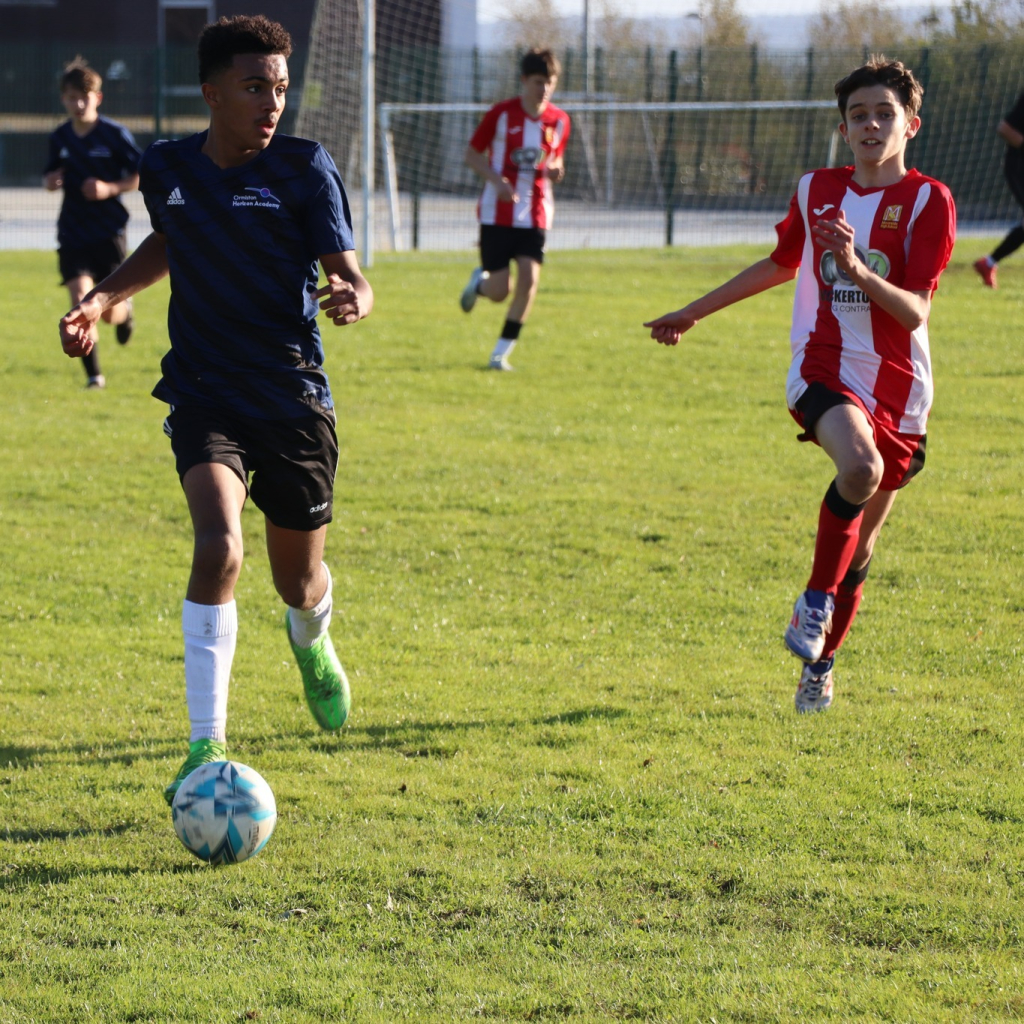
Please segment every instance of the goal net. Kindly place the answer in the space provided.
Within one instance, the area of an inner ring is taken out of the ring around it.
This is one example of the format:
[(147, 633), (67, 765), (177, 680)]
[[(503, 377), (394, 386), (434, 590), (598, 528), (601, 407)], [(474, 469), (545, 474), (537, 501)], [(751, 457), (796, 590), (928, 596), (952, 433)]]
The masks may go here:
[[(652, 48), (598, 50), (586, 74), (579, 50), (561, 50), (562, 72), (553, 101), (573, 118), (564, 181), (555, 187), (555, 218), (549, 248), (662, 246), (668, 244), (770, 243), (801, 173), (811, 168), (849, 162), (849, 150), (838, 137), (833, 83), (866, 58), (861, 49), (798, 50)], [(376, 123), (373, 179), (365, 189), (360, 125), (363, 6), (369, 0), (319, 0), (296, 131), (326, 144), (347, 183), (358, 227), (374, 225), (370, 243), (375, 250), (471, 250), (477, 239), (475, 204), (482, 185), (463, 164), (464, 150), (483, 112), (492, 104), (519, 93), (518, 52), (481, 50), (459, 44), (443, 20), (462, 0), (433, 5), (377, 0)], [(1018, 51), (1009, 44), (902, 47), (899, 54), (925, 84), (924, 126), (907, 150), (908, 164), (946, 183), (955, 195), (962, 228), (979, 233), (999, 234), (1020, 215), (1001, 173), (1003, 146), (994, 129), (1024, 86)]]
[[(555, 230), (549, 238), (552, 247), (635, 247), (769, 239), (803, 169), (836, 164), (839, 142), (835, 101), (647, 102), (586, 101), (556, 97), (559, 106), (570, 114), (573, 126), (566, 154), (566, 178), (556, 188)], [(419, 104), (385, 103), (378, 106), (383, 163), (382, 180), (386, 211), (382, 243), (393, 250), (468, 248), (475, 240), (475, 198), (482, 184), (461, 162), (466, 145), (487, 105), (476, 103)]]

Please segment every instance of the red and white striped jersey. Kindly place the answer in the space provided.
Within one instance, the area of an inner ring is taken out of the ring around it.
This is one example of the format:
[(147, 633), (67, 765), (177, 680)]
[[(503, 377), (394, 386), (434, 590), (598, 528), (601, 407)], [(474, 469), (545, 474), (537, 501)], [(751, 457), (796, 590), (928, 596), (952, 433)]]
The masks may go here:
[(933, 387), (927, 323), (910, 332), (858, 289), (838, 267), (833, 254), (815, 245), (809, 229), (819, 219), (835, 219), (840, 209), (854, 229), (857, 255), (873, 272), (904, 290), (933, 292), (950, 257), (955, 239), (955, 208), (949, 191), (943, 184), (912, 169), (896, 185), (865, 189), (853, 181), (853, 166), (808, 172), (801, 178), (786, 218), (777, 225), (778, 243), (770, 258), (782, 267), (800, 267), (795, 294), (791, 337), (792, 361), (787, 381), (787, 402), (792, 409), (811, 381), (839, 382), (860, 398), (873, 416), (901, 433), (924, 435), (933, 395)]
[(563, 155), (570, 132), (570, 119), (566, 112), (549, 103), (537, 118), (529, 117), (518, 96), (496, 104), (485, 114), (470, 141), (470, 146), (481, 153), (490, 152), (490, 166), (510, 182), (518, 196), (517, 203), (499, 200), (497, 190), (491, 182), (486, 183), (478, 205), (478, 216), (481, 224), (546, 229), (551, 226), (553, 215), (552, 183), (545, 172), (550, 160)]

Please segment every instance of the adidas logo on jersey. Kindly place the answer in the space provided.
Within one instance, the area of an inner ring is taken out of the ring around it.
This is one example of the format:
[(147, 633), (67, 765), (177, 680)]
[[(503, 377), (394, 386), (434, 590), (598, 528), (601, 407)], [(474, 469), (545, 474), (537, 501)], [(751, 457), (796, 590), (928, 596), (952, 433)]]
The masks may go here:
[(175, 187), (170, 194), (166, 202), (166, 205), (184, 205), (185, 201), (181, 194), (179, 187)]

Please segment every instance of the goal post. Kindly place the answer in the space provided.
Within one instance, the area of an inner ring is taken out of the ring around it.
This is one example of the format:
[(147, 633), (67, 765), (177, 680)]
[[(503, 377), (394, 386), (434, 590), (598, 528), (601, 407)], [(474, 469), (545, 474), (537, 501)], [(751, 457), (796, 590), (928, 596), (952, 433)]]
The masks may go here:
[[(835, 166), (839, 152), (838, 116), (834, 100), (802, 100), (633, 102), (563, 98), (556, 103), (573, 118), (566, 181), (557, 189), (556, 224), (577, 221), (604, 219), (612, 232), (618, 219), (624, 243), (632, 237), (631, 225), (642, 211), (663, 219), (660, 243), (672, 245), (677, 211), (698, 211), (707, 215), (711, 232), (714, 211), (738, 214), (764, 212), (778, 220), (801, 173), (816, 166)], [(461, 245), (442, 237), (445, 220), (453, 222), (453, 200), (462, 200), (469, 212), (481, 186), (473, 174), (462, 166), (462, 154), (480, 116), (491, 105), (471, 102), (399, 103), (378, 104), (383, 183), (387, 210), (387, 243), (394, 252), (407, 248), (467, 248), (465, 225), (458, 228)], [(405, 231), (401, 197), (406, 193), (412, 225)]]

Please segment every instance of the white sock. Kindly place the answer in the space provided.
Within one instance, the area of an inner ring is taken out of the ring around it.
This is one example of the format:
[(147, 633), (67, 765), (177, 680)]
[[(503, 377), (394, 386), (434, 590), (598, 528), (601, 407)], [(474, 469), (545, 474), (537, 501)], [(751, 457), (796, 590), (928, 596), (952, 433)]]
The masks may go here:
[(305, 610), (289, 607), (288, 617), (290, 634), (293, 641), (299, 647), (312, 647), (321, 636), (327, 632), (330, 624), (333, 606), (332, 597), (333, 582), (331, 574), (326, 564), (322, 563), (327, 582), (326, 590), (320, 600), (313, 608)]
[(996, 266), (996, 262), (991, 255), (985, 257), (985, 261), (988, 267), (991, 268)]
[(513, 351), (517, 341), (499, 338), (493, 350), (490, 359), (496, 361), (506, 357)]
[(235, 600), (223, 605), (203, 605), (184, 600), (182, 614), (182, 630), (184, 634), (186, 695), (191, 728), (190, 743), (206, 737), (223, 743), (226, 739), (227, 702), (231, 667), (237, 641), (237, 616)]

